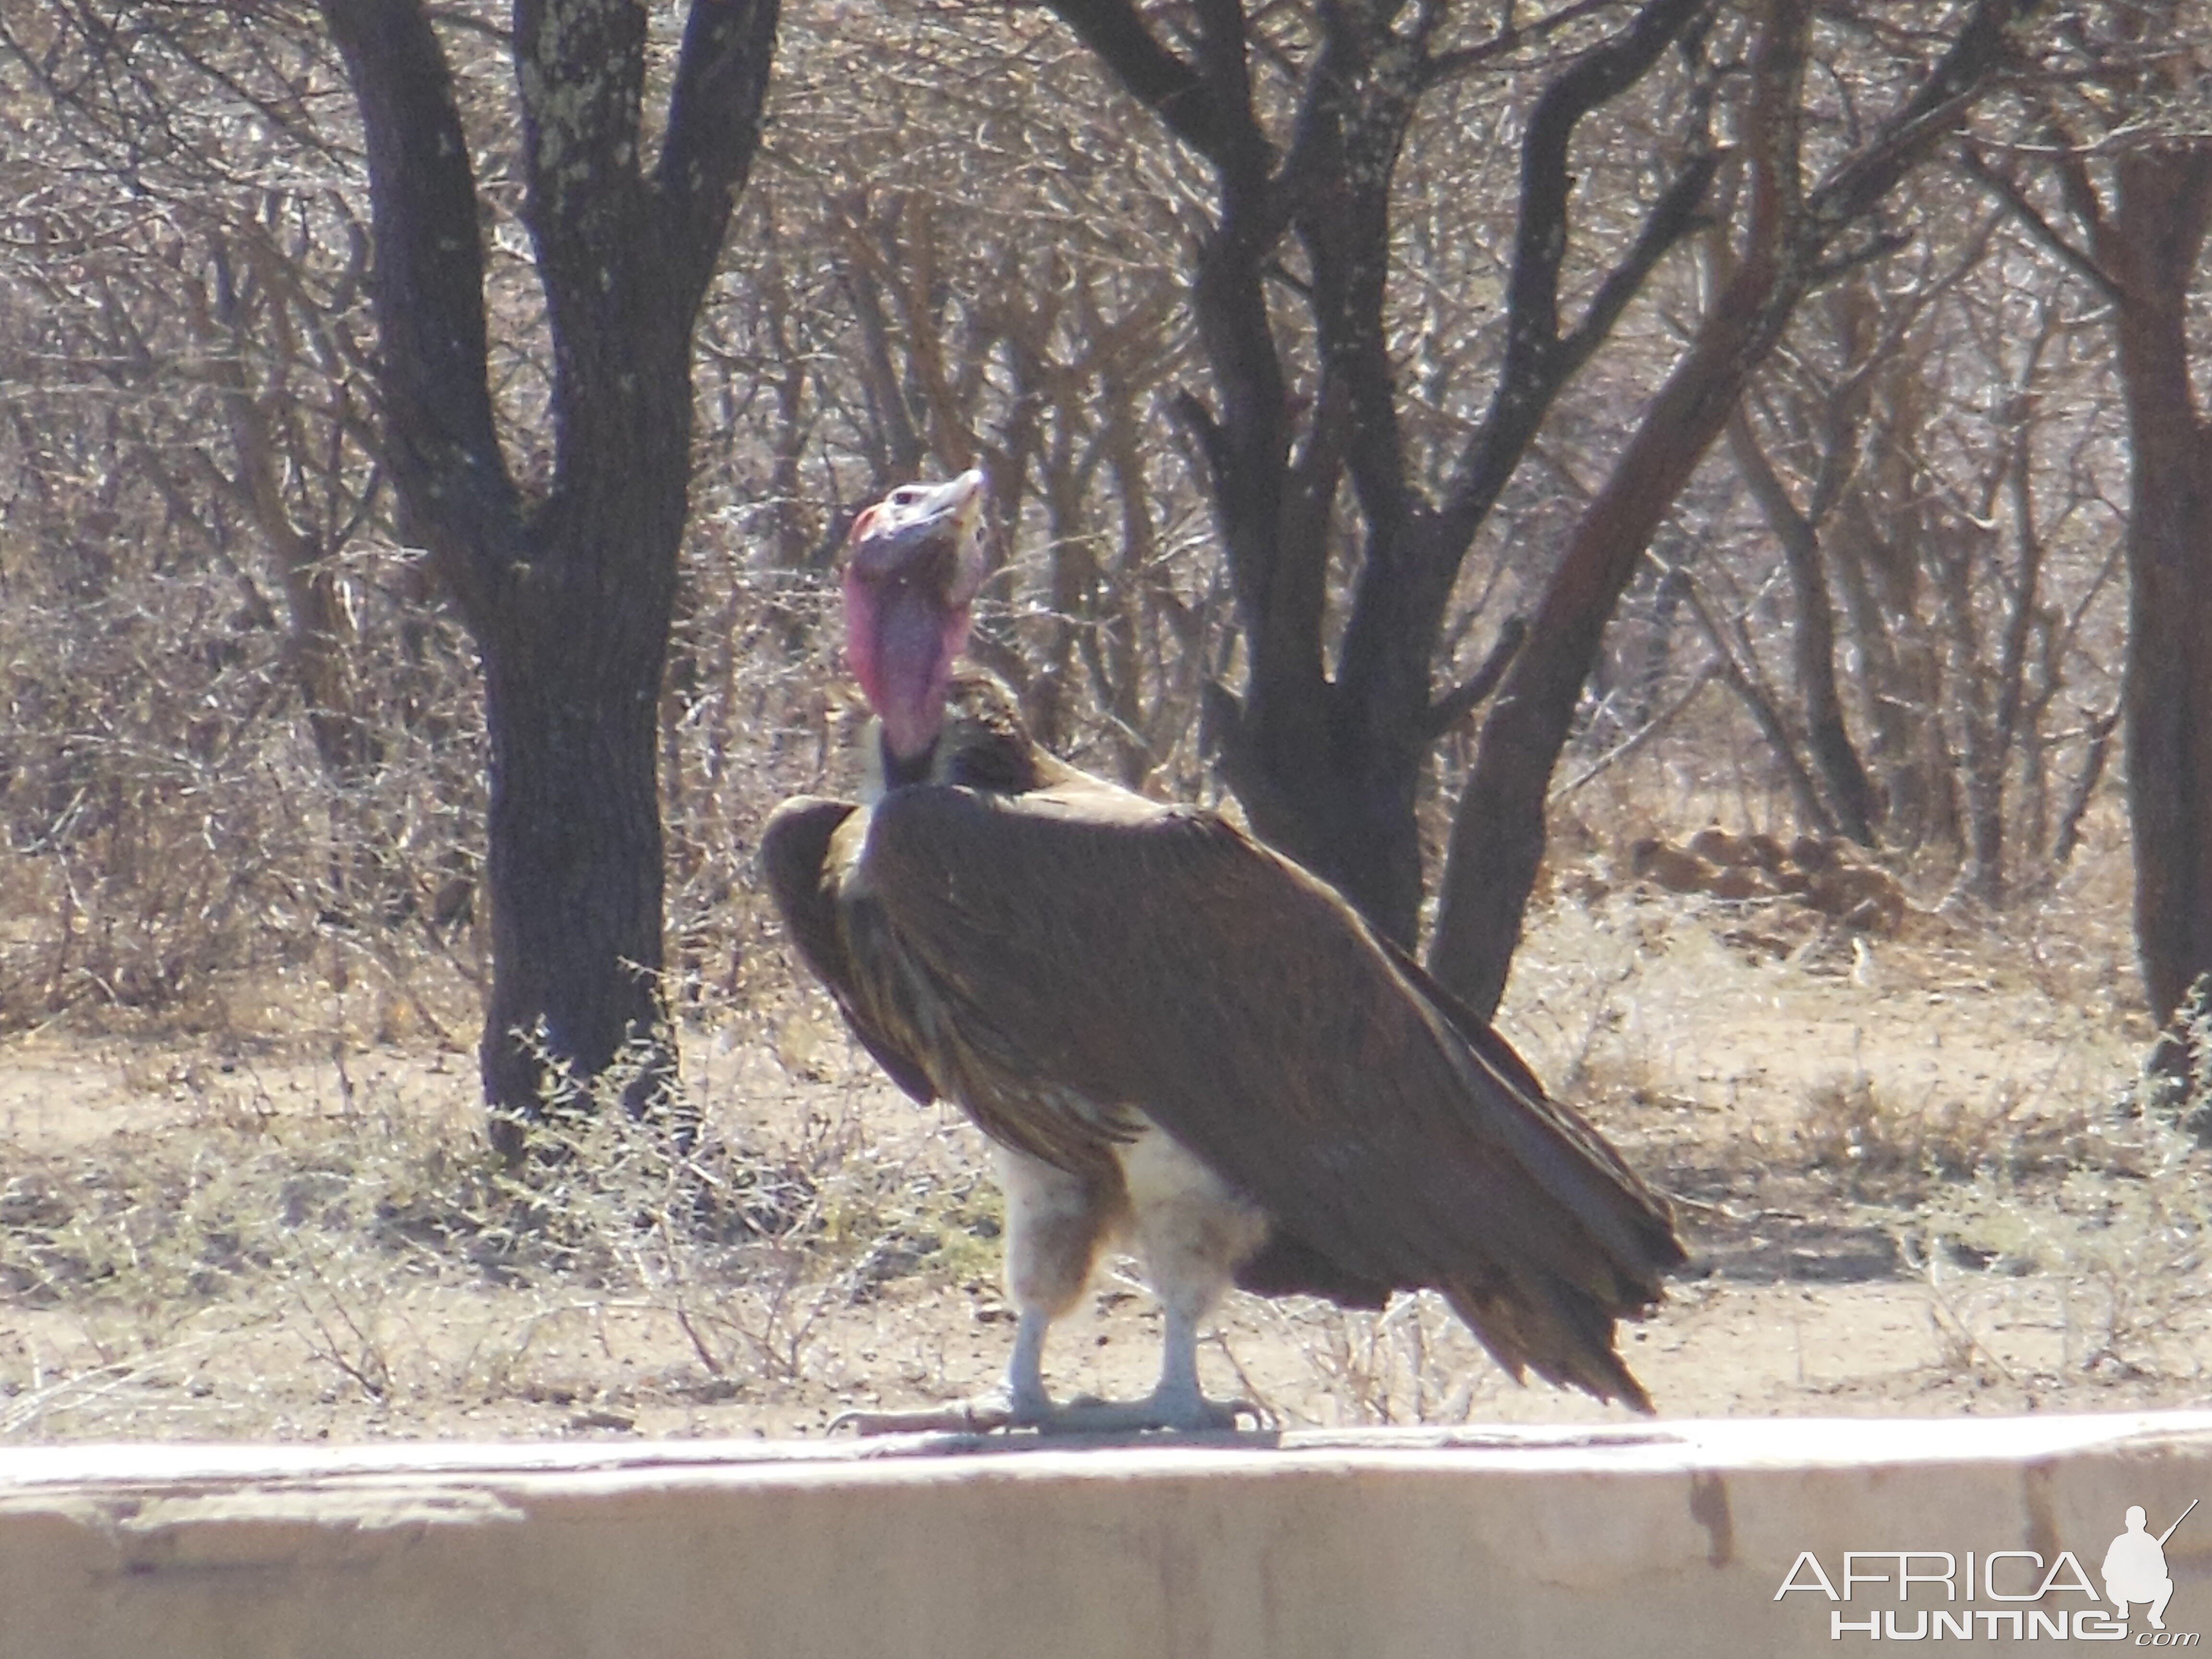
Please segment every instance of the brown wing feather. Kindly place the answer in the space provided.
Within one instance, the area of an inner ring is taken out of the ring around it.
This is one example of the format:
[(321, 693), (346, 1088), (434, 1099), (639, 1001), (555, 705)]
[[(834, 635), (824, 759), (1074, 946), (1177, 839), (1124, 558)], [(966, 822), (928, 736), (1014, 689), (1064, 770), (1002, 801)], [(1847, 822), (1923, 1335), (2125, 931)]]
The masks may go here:
[(870, 885), (906, 951), (930, 971), (954, 1018), (989, 1052), (1014, 1056), (1036, 1080), (1105, 1103), (1134, 1103), (1352, 1280), (1442, 1288), (1501, 1361), (1642, 1405), (1649, 1403), (1612, 1350), (1612, 1323), (1656, 1302), (1663, 1273), (1683, 1260), (1667, 1211), (1583, 1121), (1548, 1103), (1502, 1039), (1471, 1040), (1330, 889), (1209, 813), (1167, 808), (1097, 785), (996, 799), (949, 787), (899, 791), (876, 808), (865, 860)]
[(839, 917), (835, 872), (830, 868), (833, 838), (859, 809), (854, 802), (801, 796), (783, 803), (771, 817), (762, 836), (760, 866), (794, 950), (831, 994), (854, 1034), (902, 1091), (924, 1105), (936, 1100), (936, 1092), (920, 1061), (885, 1029), (866, 1016), (865, 999), (859, 995)]

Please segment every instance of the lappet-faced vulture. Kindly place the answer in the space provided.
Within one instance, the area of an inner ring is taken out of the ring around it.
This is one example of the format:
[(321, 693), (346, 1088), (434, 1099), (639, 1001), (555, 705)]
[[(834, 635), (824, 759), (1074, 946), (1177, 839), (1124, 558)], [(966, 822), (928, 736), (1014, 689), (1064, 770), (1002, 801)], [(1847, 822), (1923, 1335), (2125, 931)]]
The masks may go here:
[[(1370, 927), (1333, 888), (1208, 810), (1158, 804), (1069, 767), (1035, 745), (999, 681), (953, 668), (984, 570), (983, 478), (972, 471), (946, 484), (900, 489), (855, 521), (844, 577), (849, 659), (878, 718), (867, 736), (870, 782), (860, 802), (802, 797), (780, 807), (764, 834), (762, 863), (794, 945), (888, 1074), (918, 1101), (955, 1101), (998, 1146), (1007, 1203), (1007, 1281), (1019, 1321), (1004, 1394), (939, 1411), (864, 1415), (863, 1430), (1006, 1425), (1067, 1430), (1194, 1429), (1232, 1425), (1236, 1407), (1203, 1396), (1195, 1364), (1198, 1325), (1230, 1286), (1379, 1307), (1394, 1290), (1436, 1288), (1501, 1364), (1649, 1411), (1650, 1400), (1614, 1350), (1614, 1323), (1650, 1308), (1683, 1255), (1667, 1209), (1588, 1122), (1547, 1097), (1510, 1047)], [(1046, 1331), (1079, 1297), (1103, 1246), (1133, 1243), (1165, 1310), (1164, 1364), (1148, 1400), (1054, 1405), (1042, 1378)]]

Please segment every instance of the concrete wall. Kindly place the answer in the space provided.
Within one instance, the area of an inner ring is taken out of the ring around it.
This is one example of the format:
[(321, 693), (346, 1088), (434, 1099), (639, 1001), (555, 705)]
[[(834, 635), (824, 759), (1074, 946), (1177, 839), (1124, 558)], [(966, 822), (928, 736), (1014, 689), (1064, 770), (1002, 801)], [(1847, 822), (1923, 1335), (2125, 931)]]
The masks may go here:
[[(2141, 1606), (2120, 1637), (2078, 1591), (2061, 1555), (2070, 1550), (2093, 1583), (2129, 1504), (2144, 1505), (2154, 1534), (2212, 1489), (2212, 1413), (2005, 1419), (1671, 1422), (1591, 1431), (1535, 1428), (1225, 1437), (1206, 1443), (1063, 1449), (932, 1443), (331, 1448), (70, 1446), (0, 1451), (0, 1656), (521, 1656), (759, 1655), (795, 1659), (1310, 1656), (1785, 1656), (1909, 1636), (1920, 1613), (1966, 1614), (1979, 1650), (2114, 1652), (2154, 1639)], [(2171, 1537), (2166, 1638), (2212, 1631), (2212, 1502)], [(1897, 1550), (1948, 1555), (1948, 1597), (1937, 1554), (1916, 1556), (1899, 1600)], [(1996, 1599), (2025, 1594), (2054, 1565), (2062, 1580), (2039, 1601)]]

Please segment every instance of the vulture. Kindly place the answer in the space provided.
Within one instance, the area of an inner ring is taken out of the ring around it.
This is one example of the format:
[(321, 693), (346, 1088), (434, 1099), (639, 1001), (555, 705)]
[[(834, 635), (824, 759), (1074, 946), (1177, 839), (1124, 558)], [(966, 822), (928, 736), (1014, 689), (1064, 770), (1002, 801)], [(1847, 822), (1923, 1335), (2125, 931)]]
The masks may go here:
[[(985, 568), (984, 477), (972, 471), (945, 484), (898, 489), (854, 521), (842, 578), (849, 660), (872, 711), (860, 800), (799, 797), (781, 805), (763, 832), (760, 862), (796, 953), (828, 988), (859, 1041), (915, 1100), (955, 1102), (996, 1146), (1006, 1200), (1006, 1279), (1018, 1322), (1003, 1389), (938, 1411), (852, 1414), (862, 1431), (1024, 1426), (1074, 1432), (1232, 1428), (1247, 1403), (1205, 1397), (1196, 1369), (1199, 1326), (1230, 1286), (1380, 1308), (1394, 1291), (1435, 1288), (1500, 1364), (1650, 1412), (1650, 1399), (1615, 1351), (1615, 1322), (1644, 1315), (1684, 1256), (1668, 1209), (1583, 1117), (1552, 1100), (1512, 1048), (1317, 878), (1210, 810), (1158, 803), (1073, 768), (1034, 744), (1003, 684), (956, 665)], [(1048, 1328), (1078, 1301), (1103, 1247), (1131, 1245), (1164, 1307), (1163, 1370), (1149, 1399), (1054, 1402), (1042, 1376)]]

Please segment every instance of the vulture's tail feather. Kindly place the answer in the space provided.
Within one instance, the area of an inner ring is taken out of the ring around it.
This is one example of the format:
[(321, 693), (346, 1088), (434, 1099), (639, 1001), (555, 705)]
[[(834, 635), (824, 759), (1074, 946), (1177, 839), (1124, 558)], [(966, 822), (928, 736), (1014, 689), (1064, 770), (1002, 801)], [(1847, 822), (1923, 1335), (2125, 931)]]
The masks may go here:
[(1648, 1416), (1656, 1411), (1648, 1395), (1613, 1349), (1614, 1321), (1620, 1312), (1582, 1291), (1556, 1282), (1546, 1285), (1506, 1283), (1484, 1286), (1457, 1285), (1443, 1287), (1449, 1304), (1499, 1364), (1520, 1381), (1530, 1369), (1556, 1385), (1577, 1387), (1602, 1400), (1616, 1400)]

